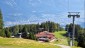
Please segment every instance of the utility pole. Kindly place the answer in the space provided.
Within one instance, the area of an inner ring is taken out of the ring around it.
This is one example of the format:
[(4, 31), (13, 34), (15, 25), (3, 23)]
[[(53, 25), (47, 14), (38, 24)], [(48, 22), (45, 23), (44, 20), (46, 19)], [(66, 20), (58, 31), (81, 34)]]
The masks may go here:
[(75, 34), (75, 24), (74, 20), (75, 22), (75, 17), (79, 18), (80, 17), (79, 13), (81, 12), (67, 12), (69, 13), (68, 17), (71, 18), (72, 16), (73, 20), (72, 23), (73, 21), (73, 27), (72, 36), (72, 40), (71, 38), (72, 42), (72, 46), (74, 46), (74, 42), (75, 36), (74, 38)]

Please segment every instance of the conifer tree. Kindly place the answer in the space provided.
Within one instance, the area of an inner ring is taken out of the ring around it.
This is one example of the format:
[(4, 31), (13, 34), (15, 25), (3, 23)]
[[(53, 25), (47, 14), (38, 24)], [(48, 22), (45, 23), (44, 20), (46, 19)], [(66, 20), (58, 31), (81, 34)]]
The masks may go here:
[(3, 28), (3, 20), (1, 10), (0, 11), (0, 36), (2, 37), (6, 36), (5, 35)]

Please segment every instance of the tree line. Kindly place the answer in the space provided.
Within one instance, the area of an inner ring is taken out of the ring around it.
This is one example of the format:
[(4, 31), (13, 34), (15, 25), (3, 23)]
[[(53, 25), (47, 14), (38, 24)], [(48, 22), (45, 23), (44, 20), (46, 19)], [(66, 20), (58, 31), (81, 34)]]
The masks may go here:
[(42, 22), (41, 24), (37, 23), (39, 24), (29, 24), (21, 25), (17, 25), (10, 27), (8, 27), (4, 28), (4, 31), (6, 35), (6, 37), (10, 37), (11, 35), (15, 35), (14, 36), (18, 34), (18, 33), (22, 33), (22, 37), (25, 38), (31, 38), (27, 36), (30, 36), (27, 34), (33, 34), (32, 37), (35, 33), (36, 34), (43, 31), (47, 31), (51, 32), (63, 30), (62, 26), (61, 28), (60, 25), (57, 23), (56, 23), (49, 21), (45, 21), (47, 22)]

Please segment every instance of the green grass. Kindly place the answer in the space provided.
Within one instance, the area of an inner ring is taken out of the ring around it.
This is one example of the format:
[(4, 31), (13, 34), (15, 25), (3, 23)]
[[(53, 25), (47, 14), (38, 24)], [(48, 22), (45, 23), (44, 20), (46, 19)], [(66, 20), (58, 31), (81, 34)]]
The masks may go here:
[(68, 45), (68, 41), (66, 36), (64, 36), (66, 33), (66, 31), (57, 31), (59, 32), (54, 32), (55, 37), (59, 40), (54, 42), (55, 43), (64, 45)]
[[(56, 46), (51, 43), (52, 44), (48, 43), (41, 43), (37, 41), (27, 39), (15, 38), (4, 38), (0, 37), (0, 48), (61, 48), (57, 46)], [(52, 43), (57, 44), (68, 45), (68, 42), (67, 37), (66, 37), (62, 35), (66, 34), (66, 31), (57, 31), (59, 32), (54, 32), (55, 37), (59, 40)], [(79, 47), (73, 46), (75, 47), (71, 47), (74, 48), (81, 48)]]
[[(57, 32), (58, 31), (54, 32), (55, 37), (59, 40), (54, 42), (54, 43), (59, 44), (65, 45), (69, 45), (68, 42), (68, 37), (64, 36), (66, 33), (66, 31), (59, 31)], [(74, 46), (71, 48), (80, 48), (82, 47), (78, 47)]]
[(1, 38), (0, 36), (0, 48), (60, 48), (60, 47), (53, 45), (49, 43), (41, 43), (36, 41), (25, 39), (13, 38)]
[(66, 37), (62, 35), (66, 34), (66, 31), (59, 31), (57, 32), (58, 31), (54, 32), (55, 37), (58, 38), (66, 38)]

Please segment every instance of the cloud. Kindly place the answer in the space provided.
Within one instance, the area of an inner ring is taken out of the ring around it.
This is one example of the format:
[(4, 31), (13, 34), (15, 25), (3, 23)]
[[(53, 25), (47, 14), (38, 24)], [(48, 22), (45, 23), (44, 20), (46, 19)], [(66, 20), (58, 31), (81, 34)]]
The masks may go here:
[(16, 0), (5, 0), (5, 4), (6, 4), (12, 7), (17, 5), (18, 4), (14, 1)]
[(34, 10), (33, 12), (32, 10), (33, 13), (38, 12)]
[(41, 0), (37, 0), (41, 3), (43, 1)]
[[(67, 23), (68, 24), (72, 23), (72, 18), (68, 18), (67, 14), (68, 16), (68, 13), (66, 12), (63, 12), (55, 14), (51, 13), (41, 13), (38, 17), (36, 14), (32, 14), (27, 16), (27, 19), (23, 19), (22, 17), (22, 20), (18, 20), (13, 22), (11, 21), (5, 22), (6, 26), (8, 26), (20, 24), (33, 24), (34, 22), (34, 24), (43, 22), (47, 21), (51, 21), (61, 24), (59, 25), (64, 25), (64, 27)], [(83, 16), (81, 14), (81, 18), (76, 18), (75, 23), (78, 24), (82, 22), (85, 22)], [(15, 16), (20, 16), (24, 14), (18, 13), (13, 13), (15, 14), (10, 14), (8, 15)], [(35, 12), (37, 11), (32, 11)], [(83, 11), (82, 10), (82, 12), (83, 12)], [(29, 17), (28, 18), (28, 16), (29, 16)], [(20, 18), (19, 17), (19, 19), (20, 19)]]
[[(50, 21), (59, 22), (57, 23), (62, 23), (64, 21), (67, 21), (68, 19), (66, 14), (64, 12), (64, 16), (63, 13), (59, 14), (42, 14), (42, 18), (47, 20), (48, 22), (48, 20)], [(65, 20), (65, 19), (66, 19), (67, 20)]]
[[(26, 0), (23, 2), (23, 1), (23, 0), (22, 1), (22, 2), (20, 0), (19, 2), (21, 3), (19, 5), (20, 5), (22, 6), (17, 6), (18, 5), (18, 4), (17, 4), (15, 0), (5, 0), (5, 4), (9, 5), (7, 6), (15, 7), (15, 6), (17, 7), (12, 9), (16, 10), (14, 11), (16, 11), (17, 8), (17, 11), (18, 11), (22, 12), (21, 11), (25, 14), (19, 13), (10, 13), (8, 14), (9, 18), (7, 19), (10, 21), (4, 22), (9, 26), (10, 25), (23, 24), (28, 24), (29, 22), (32, 23), (36, 23), (40, 22), (51, 21), (62, 24), (62, 25), (66, 25), (67, 24), (72, 23), (72, 18), (68, 18), (68, 16), (67, 18), (68, 12), (65, 11), (67, 11), (66, 7), (67, 9), (67, 0), (63, 1), (65, 0), (60, 0), (56, 2), (55, 0), (49, 0), (51, 1), (47, 0)], [(80, 12), (81, 17), (80, 18), (75, 20), (75, 23), (79, 23), (84, 22), (83, 20), (85, 19), (84, 15), (82, 14), (84, 14), (83, 11), (84, 10), (76, 10)], [(27, 13), (29, 14), (25, 13), (26, 11), (30, 13)], [(20, 16), (21, 17), (14, 17), (16, 16)], [(16, 21), (16, 18), (17, 18), (18, 21)], [(29, 9), (30, 11), (26, 10)], [(22, 5), (22, 4), (23, 3), (25, 4)], [(30, 7), (25, 7), (28, 6)], [(32, 9), (31, 7), (32, 5)], [(34, 5), (34, 9), (33, 7)], [(31, 11), (31, 14), (30, 12)]]
[(34, 23), (33, 22), (37, 23), (42, 21), (41, 17), (40, 19), (39, 16), (34, 15), (30, 15), (30, 17), (28, 19), (30, 23)]
[[(22, 24), (22, 25), (25, 24), (35, 24), (47, 21), (50, 21), (48, 20), (61, 24), (59, 25), (66, 26), (64, 25), (72, 23), (72, 18), (66, 18), (56, 17), (55, 14), (45, 14), (40, 18), (35, 16), (35, 15), (28, 18), (30, 19), (24, 20), (20, 20), (16, 21), (12, 22), (14, 21), (9, 21), (5, 22), (5, 26), (10, 26)], [(84, 23), (83, 19), (77, 19), (79, 20), (76, 19), (75, 23), (78, 24), (82, 25), (79, 23)]]
[[(72, 23), (72, 18), (68, 18), (68, 12), (61, 12), (61, 13), (57, 13), (57, 14), (49, 14), (49, 13), (48, 14), (42, 14), (42, 18), (44, 19), (44, 21), (48, 21), (48, 20), (53, 21), (62, 25), (66, 25), (66, 24), (69, 24)], [(78, 24), (82, 22), (84, 23), (85, 21), (84, 21), (85, 20), (85, 17), (84, 17), (84, 10), (80, 10), (79, 12), (80, 12), (80, 18), (77, 18), (75, 19), (75, 23)], [(81, 24), (80, 24), (81, 25)]]
[(21, 20), (19, 21), (8, 21), (4, 22), (4, 26), (7, 27), (11, 26), (18, 25), (30, 24), (34, 24), (41, 23), (37, 21), (41, 21), (39, 20)]
[(35, 6), (39, 5), (40, 2), (41, 4), (41, 0), (35, 0), (37, 1), (33, 0), (29, 0), (29, 2), (28, 2), (31, 6)]
[(14, 5), (10, 2), (6, 2), (7, 5), (12, 6)]
[(29, 24), (29, 21), (25, 20), (21, 20), (23, 21), (13, 21), (15, 22), (11, 21), (7, 21), (3, 24), (5, 24), (5, 27), (17, 25), (23, 24), (21, 25), (25, 24)]
[(7, 15), (14, 16), (22, 16), (24, 14), (20, 13), (12, 13)]
[(53, 21), (51, 20), (55, 20), (56, 16), (56, 14), (55, 14), (43, 13), (42, 16), (43, 19), (49, 21), (47, 20)]

